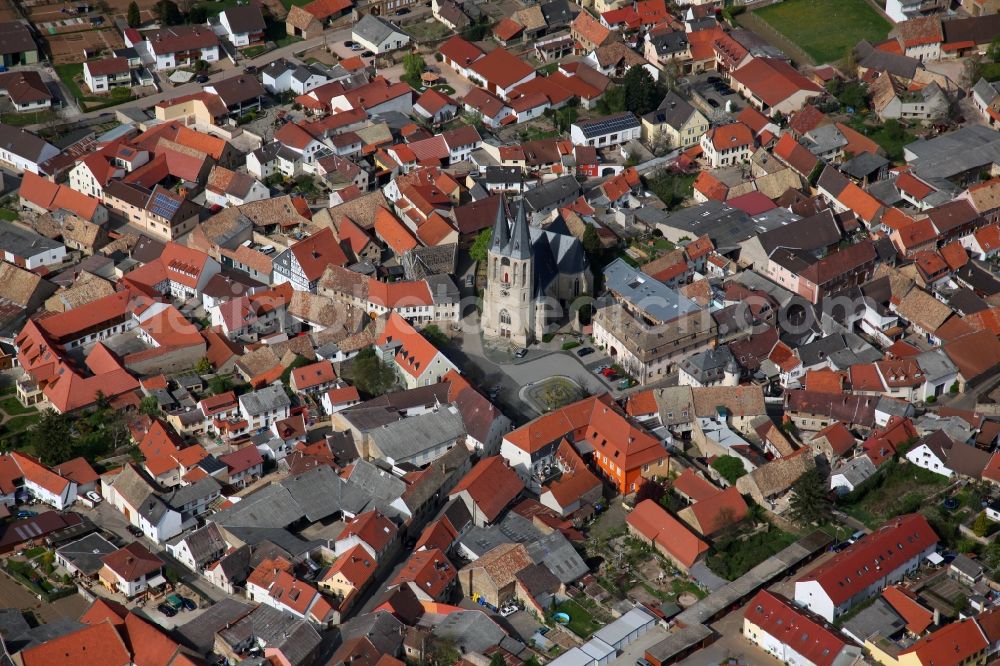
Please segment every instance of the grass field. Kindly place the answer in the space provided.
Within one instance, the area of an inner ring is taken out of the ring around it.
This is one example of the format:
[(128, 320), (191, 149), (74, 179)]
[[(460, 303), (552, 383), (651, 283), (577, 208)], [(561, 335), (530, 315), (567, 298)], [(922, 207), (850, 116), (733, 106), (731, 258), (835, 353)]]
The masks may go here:
[(753, 12), (761, 19), (801, 48), (819, 63), (831, 63), (843, 58), (848, 49), (854, 46), (861, 40), (866, 39), (874, 43), (885, 39), (891, 27), (888, 21), (880, 15), (864, 0), (785, 0), (784, 2), (766, 7)]

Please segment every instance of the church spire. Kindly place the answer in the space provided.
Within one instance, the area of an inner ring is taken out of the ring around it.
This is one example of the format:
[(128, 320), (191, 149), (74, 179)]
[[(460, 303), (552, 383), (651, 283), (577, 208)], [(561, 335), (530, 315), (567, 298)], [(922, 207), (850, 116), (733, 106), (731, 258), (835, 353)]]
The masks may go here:
[(506, 248), (510, 239), (510, 231), (507, 219), (507, 209), (505, 196), (501, 193), (496, 218), (492, 229), (491, 246), (493, 252), (502, 253)]
[(526, 216), (525, 202), (523, 198), (520, 201), (515, 222), (511, 231), (511, 238), (509, 252), (509, 256), (514, 259), (528, 259), (531, 255), (531, 243), (528, 223)]

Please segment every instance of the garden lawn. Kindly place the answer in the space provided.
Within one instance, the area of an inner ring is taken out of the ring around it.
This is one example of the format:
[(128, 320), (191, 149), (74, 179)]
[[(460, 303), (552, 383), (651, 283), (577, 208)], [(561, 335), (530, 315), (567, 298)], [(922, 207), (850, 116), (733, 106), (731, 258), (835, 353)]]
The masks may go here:
[(903, 127), (901, 137), (892, 137), (882, 124), (875, 127), (868, 126), (860, 122), (847, 122), (851, 127), (865, 135), (874, 141), (886, 151), (886, 157), (895, 164), (900, 164), (904, 162), (904, 146), (914, 141), (917, 137)]
[(839, 60), (862, 39), (874, 43), (883, 41), (891, 28), (890, 24), (864, 0), (786, 0), (753, 12), (760, 18), (801, 48), (819, 63), (832, 63)]
[(0, 408), (9, 416), (13, 416), (25, 414), (38, 414), (38, 410), (33, 407), (24, 407), (16, 397), (9, 396), (2, 399), (0, 399)]
[(567, 614), (571, 618), (565, 626), (580, 637), (586, 639), (595, 631), (601, 627), (602, 625), (595, 621), (591, 615), (582, 605), (571, 599), (567, 599), (556, 607), (554, 612), (562, 612)]
[(873, 528), (877, 527), (893, 516), (918, 510), (924, 505), (927, 498), (941, 490), (949, 483), (947, 478), (912, 464), (901, 464), (897, 463), (877, 486), (868, 491), (859, 501), (849, 504), (839, 504), (838, 509)]
[(735, 580), (760, 563), (795, 542), (797, 537), (772, 526), (767, 532), (759, 532), (742, 541), (736, 536), (729, 539), (721, 539), (717, 540), (707, 562), (708, 567), (716, 574), (728, 580)]

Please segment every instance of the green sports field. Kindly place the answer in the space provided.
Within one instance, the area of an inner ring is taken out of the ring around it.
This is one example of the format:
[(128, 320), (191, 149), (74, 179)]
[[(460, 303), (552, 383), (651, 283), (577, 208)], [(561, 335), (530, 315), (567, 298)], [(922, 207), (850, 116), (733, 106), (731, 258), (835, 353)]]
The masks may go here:
[(844, 57), (849, 49), (865, 38), (873, 43), (885, 40), (891, 27), (890, 23), (864, 0), (786, 0), (753, 12), (761, 19), (802, 49), (818, 63), (833, 63)]

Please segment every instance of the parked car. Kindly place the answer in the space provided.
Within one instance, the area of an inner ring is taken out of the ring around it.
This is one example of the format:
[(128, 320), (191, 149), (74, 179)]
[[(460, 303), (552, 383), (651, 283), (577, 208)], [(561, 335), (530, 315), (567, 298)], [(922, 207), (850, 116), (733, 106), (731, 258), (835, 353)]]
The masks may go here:
[(526, 348), (520, 348), (514, 354), (516, 358), (523, 358), (527, 355), (528, 351)]
[(353, 41), (351, 40), (347, 40), (342, 43), (345, 47), (353, 49), (357, 44)]
[(602, 365), (594, 369), (594, 373), (599, 375), (604, 373), (605, 370), (609, 368), (609, 366), (607, 365)]
[(209, 81), (209, 77), (206, 75), (202, 74), (195, 76), (195, 81), (198, 83), (206, 83)]
[(252, 64), (245, 66), (244, 71), (247, 73), (253, 73), (257, 71), (257, 67)]
[(369, 50), (365, 50), (361, 53), (361, 57), (365, 58), (369, 58), (374, 57), (375, 53)]
[(194, 610), (198, 608), (197, 604), (191, 599), (187, 597), (180, 597), (181, 599), (183, 609), (189, 611)]
[(395, 12), (396, 17), (397, 16), (402, 16), (406, 15), (410, 13), (410, 9), (406, 8), (401, 8)]
[(37, 512), (28, 510), (21, 510), (15, 515), (19, 519), (23, 519), (28, 518), (35, 517), (39, 514)]
[(175, 609), (180, 610), (183, 606), (183, 601), (181, 596), (177, 594), (171, 594), (166, 597), (166, 602)]
[(365, 50), (365, 47), (360, 44), (356, 43), (354, 43), (350, 48), (352, 49), (351, 50), (356, 52)]
[(88, 491), (85, 495), (87, 499), (88, 499), (94, 503), (97, 504), (101, 502), (103, 498), (95, 491)]
[(177, 615), (177, 611), (171, 605), (167, 603), (161, 603), (156, 607), (159, 612), (168, 617), (173, 617)]
[(144, 535), (141, 529), (133, 525), (128, 525), (127, 530), (130, 534), (136, 537), (140, 537)]
[(594, 348), (590, 347), (582, 347), (576, 351), (578, 356), (583, 357), (594, 353)]
[(600, 374), (609, 379), (616, 374), (615, 370), (609, 366), (602, 369)]

